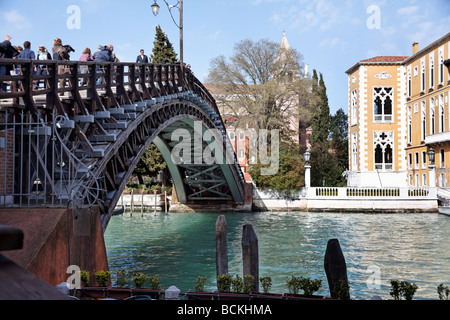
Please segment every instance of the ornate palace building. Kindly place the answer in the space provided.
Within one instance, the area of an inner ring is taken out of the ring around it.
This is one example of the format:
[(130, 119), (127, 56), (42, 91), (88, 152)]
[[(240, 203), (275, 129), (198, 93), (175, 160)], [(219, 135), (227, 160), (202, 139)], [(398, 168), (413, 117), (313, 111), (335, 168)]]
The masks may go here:
[[(347, 71), (349, 92), (349, 169), (348, 182), (349, 186), (369, 187), (441, 186), (446, 188), (450, 182), (450, 82), (448, 65), (450, 57), (450, 32), (419, 51), (418, 43), (413, 44), (413, 55), (409, 57), (397, 56), (384, 56), (360, 61)], [(429, 158), (430, 151), (435, 153), (435, 169)]]

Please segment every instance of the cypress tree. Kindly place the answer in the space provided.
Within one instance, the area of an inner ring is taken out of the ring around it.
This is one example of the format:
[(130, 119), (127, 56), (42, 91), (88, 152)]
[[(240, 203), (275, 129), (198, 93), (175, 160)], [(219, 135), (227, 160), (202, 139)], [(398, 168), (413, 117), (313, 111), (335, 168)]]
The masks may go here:
[(152, 52), (152, 59), (154, 63), (175, 63), (177, 59), (177, 54), (176, 54), (172, 44), (169, 40), (167, 36), (162, 30), (160, 26), (156, 26), (156, 31), (154, 45)]
[(336, 176), (338, 175), (337, 162), (335, 155), (330, 149), (330, 143), (329, 139), (330, 135), (330, 109), (328, 103), (328, 99), (325, 84), (322, 73), (318, 79), (315, 69), (313, 75), (313, 81), (312, 92), (315, 96), (316, 100), (314, 107), (312, 121), (311, 148), (311, 182), (313, 186), (333, 186), (336, 182)]

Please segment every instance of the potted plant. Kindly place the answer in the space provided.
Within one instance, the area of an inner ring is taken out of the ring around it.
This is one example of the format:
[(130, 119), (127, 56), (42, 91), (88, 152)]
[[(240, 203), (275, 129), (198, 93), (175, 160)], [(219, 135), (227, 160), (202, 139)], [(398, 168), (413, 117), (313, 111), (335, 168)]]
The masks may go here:
[(127, 286), (129, 282), (129, 276), (126, 272), (125, 269), (121, 269), (123, 270), (117, 271), (116, 275), (117, 277), (116, 284), (121, 288), (123, 288)]
[(196, 280), (195, 291), (199, 292), (203, 292), (204, 291), (204, 287), (207, 280), (207, 278), (203, 276), (198, 276)]
[(150, 288), (154, 290), (160, 290), (161, 288), (161, 282), (159, 277), (157, 276), (149, 276), (148, 279), (150, 284)]
[(80, 270), (80, 278), (83, 283), (85, 287), (89, 287), (90, 283), (90, 272), (85, 270)]
[(217, 280), (218, 288), (219, 292), (225, 293), (229, 293), (231, 288), (232, 281), (232, 277), (231, 275), (227, 273), (228, 274), (224, 274), (218, 277), (217, 276)]
[[(301, 300), (310, 299), (324, 299), (324, 296), (315, 296), (314, 293), (320, 289), (322, 281), (320, 280), (311, 280), (310, 278), (300, 277), (291, 276), (287, 281), (286, 285), (290, 293), (283, 296), (287, 299), (303, 299)], [(303, 294), (299, 294), (299, 290), (303, 290)]]
[(111, 273), (108, 271), (99, 270), (94, 273), (94, 276), (95, 280), (99, 287), (106, 287), (111, 279)]
[(264, 277), (260, 277), (260, 282), (263, 289), (263, 293), (267, 294), (269, 291), (272, 285), (272, 280), (270, 276), (266, 276)]
[(407, 281), (391, 280), (391, 289), (390, 294), (394, 299), (395, 300), (401, 300), (401, 297), (404, 297), (406, 301), (407, 300), (412, 300), (413, 297), (418, 288), (417, 285), (410, 283)]
[(230, 290), (234, 293), (239, 293), (243, 292), (244, 286), (244, 284), (242, 278), (237, 274), (231, 281), (232, 286), (232, 290)]
[(334, 297), (340, 300), (349, 300), (350, 298), (350, 290), (349, 283), (345, 280), (340, 280), (336, 282), (334, 288), (334, 293), (333, 297)]
[(136, 288), (138, 289), (143, 288), (144, 285), (147, 280), (147, 276), (145, 274), (141, 273), (133, 273), (133, 282)]
[(448, 286), (444, 286), (444, 284), (440, 284), (437, 288), (437, 290), (439, 297), (440, 300), (449, 300), (450, 298), (450, 290)]
[(249, 294), (254, 291), (255, 287), (255, 279), (253, 275), (245, 275), (244, 278), (243, 285), (243, 289), (245, 293)]

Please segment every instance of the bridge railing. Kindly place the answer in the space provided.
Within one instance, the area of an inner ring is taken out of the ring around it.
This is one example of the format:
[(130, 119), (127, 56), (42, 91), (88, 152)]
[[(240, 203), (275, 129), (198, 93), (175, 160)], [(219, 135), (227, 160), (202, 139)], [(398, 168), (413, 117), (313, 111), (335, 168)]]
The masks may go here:
[[(0, 59), (0, 66), (6, 66), (8, 75), (0, 75), (0, 82), (5, 84), (4, 89), (0, 94), (0, 149), (3, 142), (7, 146), (11, 137), (10, 128), (28, 133), (24, 137), (37, 159), (28, 159), (32, 165), (27, 173), (31, 180), (27, 181), (16, 179), (14, 196), (24, 197), (30, 194), (38, 194), (32, 189), (38, 187), (42, 189), (44, 181), (51, 181), (52, 168), (48, 168), (47, 159), (51, 159), (55, 150), (61, 147), (56, 145), (41, 152), (37, 150), (40, 135), (32, 132), (51, 130), (51, 138), (49, 134), (45, 143), (49, 144), (59, 140), (54, 125), (61, 126), (63, 121), (77, 117), (84, 117), (113, 108), (142, 101), (164, 97), (183, 92), (190, 92), (203, 99), (215, 113), (214, 121), (225, 127), (214, 98), (188, 68), (182, 68), (180, 64), (101, 63), (72, 61)], [(11, 188), (9, 178), (5, 178), (0, 184), (6, 185), (0, 189), (0, 195), (4, 197), (0, 204), (10, 202), (6, 198)], [(242, 191), (244, 178), (235, 155), (235, 163), (233, 173)], [(64, 150), (60, 152), (61, 162), (70, 162), (70, 151), (77, 146), (66, 145)], [(17, 151), (17, 145), (13, 145), (5, 154), (4, 164), (8, 163)], [(37, 171), (45, 171), (48, 173), (38, 174), (31, 172), (33, 168)], [(54, 191), (43, 190), (42, 193), (50, 193), (54, 198)], [(81, 142), (89, 147), (89, 141), (85, 138)], [(74, 180), (79, 173), (73, 172)], [(224, 143), (224, 151), (227, 143), (225, 136)], [(55, 123), (55, 119), (60, 119), (60, 123)], [(15, 125), (10, 124), (13, 118)], [(97, 126), (96, 130), (103, 130)], [(19, 184), (21, 190), (17, 191)]]

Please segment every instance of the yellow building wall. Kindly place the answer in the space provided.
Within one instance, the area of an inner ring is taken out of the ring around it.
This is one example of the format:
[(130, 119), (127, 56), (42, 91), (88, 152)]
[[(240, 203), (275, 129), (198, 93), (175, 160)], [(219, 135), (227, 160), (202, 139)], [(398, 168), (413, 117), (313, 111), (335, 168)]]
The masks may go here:
[[(406, 64), (406, 71), (411, 70), (411, 96), (406, 98), (406, 104), (411, 110), (412, 128), (411, 135), (412, 139), (406, 150), (407, 160), (411, 153), (413, 158), (413, 163), (412, 167), (408, 165), (408, 182), (415, 186), (423, 186), (430, 185), (428, 168), (429, 162), (427, 156), (427, 167), (423, 168), (421, 157), (419, 168), (417, 169), (414, 162), (414, 155), (417, 151), (422, 158), (422, 151), (428, 152), (432, 147), (436, 153), (436, 184), (442, 186), (450, 186), (450, 140), (445, 136), (446, 132), (450, 134), (450, 108), (449, 104), (450, 96), (450, 80), (448, 68), (444, 66), (443, 78), (443, 82), (439, 82), (439, 73), (440, 51), (442, 51), (444, 60), (450, 59), (449, 48), (449, 41), (446, 42), (430, 49), (417, 56)], [(439, 135), (443, 137), (440, 142), (432, 145), (427, 146), (422, 138), (422, 105), (425, 101), (426, 117), (426, 135), (429, 136), (432, 134), (430, 122), (431, 114), (431, 108), (434, 108), (435, 114), (435, 136)], [(434, 58), (434, 84), (431, 88), (430, 79), (430, 53)], [(422, 90), (421, 83), (421, 63), (423, 57), (425, 64), (425, 90)], [(440, 109), (441, 101), (443, 101), (444, 109), (444, 132), (440, 131)], [(444, 160), (442, 163), (440, 152), (442, 148), (444, 151)], [(431, 106), (430, 98), (434, 98), (434, 106)], [(426, 181), (422, 178), (425, 173)], [(443, 173), (445, 178), (440, 178)], [(441, 94), (443, 99), (440, 100)]]

